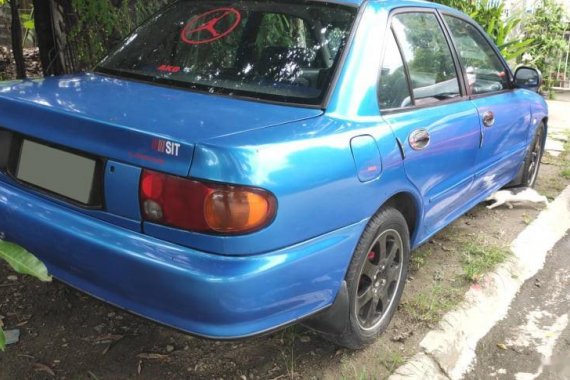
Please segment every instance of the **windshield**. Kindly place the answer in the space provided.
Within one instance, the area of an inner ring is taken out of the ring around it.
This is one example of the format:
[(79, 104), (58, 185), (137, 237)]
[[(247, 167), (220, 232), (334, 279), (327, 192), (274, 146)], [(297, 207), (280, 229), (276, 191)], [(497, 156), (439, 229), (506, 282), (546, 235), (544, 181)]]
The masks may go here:
[(126, 39), (120, 47), (106, 58), (97, 68), (99, 72), (184, 87), (206, 92), (245, 96), (268, 100), (314, 105), (320, 104), (328, 88), (356, 16), (356, 8), (321, 2), (294, 2), (178, 1), (158, 13)]

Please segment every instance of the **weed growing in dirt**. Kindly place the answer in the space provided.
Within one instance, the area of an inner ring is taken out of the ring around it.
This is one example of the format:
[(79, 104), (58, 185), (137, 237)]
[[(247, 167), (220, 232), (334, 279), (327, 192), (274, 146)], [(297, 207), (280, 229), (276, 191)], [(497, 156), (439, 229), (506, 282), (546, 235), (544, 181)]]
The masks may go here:
[(570, 179), (570, 132), (566, 133), (566, 134), (569, 140), (564, 145), (564, 151), (562, 155), (561, 156), (562, 162), (562, 166), (563, 168), (561, 172), (561, 176), (566, 179)]
[(477, 241), (473, 242), (465, 242), (461, 250), (462, 254), (462, 265), (465, 279), (471, 282), (477, 283), (483, 275), (489, 272), (499, 264), (504, 262), (510, 253), (507, 249), (491, 245), (481, 241)]
[(410, 267), (412, 271), (416, 271), (420, 269), (420, 268), (424, 266), (427, 260), (432, 253), (431, 247), (425, 245), (412, 252), (410, 263)]
[(342, 380), (367, 380), (372, 378), (372, 376), (367, 372), (369, 371), (365, 368), (361, 368), (358, 370), (353, 366), (352, 365), (352, 370), (353, 374), (352, 375), (348, 377), (342, 376), (339, 378)]
[(456, 306), (462, 299), (461, 291), (456, 288), (437, 284), (432, 287), (424, 290), (402, 305), (403, 310), (415, 320), (420, 322), (435, 323), (439, 321), (442, 315)]
[(533, 219), (526, 213), (525, 212), (522, 216), (523, 221), (526, 225), (530, 225), (532, 223)]
[(380, 359), (380, 363), (387, 369), (390, 374), (393, 374), (394, 371), (405, 363), (406, 359), (398, 352), (388, 350), (383, 352), (384, 353)]
[(295, 345), (295, 341), (299, 338), (301, 329), (300, 325), (293, 325), (281, 331), (281, 337), (280, 339), (284, 347), (281, 351), (281, 355), (283, 359), (285, 367), (287, 371), (289, 378), (295, 378), (296, 372), (296, 367)]
[(282, 351), (281, 353), (283, 358), (284, 362), (288, 375), (291, 379), (295, 378), (295, 372), (296, 368), (295, 363), (295, 359), (294, 344), (292, 344), (287, 349), (289, 352)]

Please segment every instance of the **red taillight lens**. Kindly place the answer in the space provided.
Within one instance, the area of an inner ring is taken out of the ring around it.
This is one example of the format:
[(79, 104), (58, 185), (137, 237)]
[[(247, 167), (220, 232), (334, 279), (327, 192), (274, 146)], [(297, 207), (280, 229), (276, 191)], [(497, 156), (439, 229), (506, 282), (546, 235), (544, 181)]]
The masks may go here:
[(247, 187), (206, 183), (202, 182), (145, 170), (142, 175), (140, 189), (141, 208), (144, 219), (160, 224), (197, 232), (211, 232), (227, 234), (241, 234), (256, 231), (268, 225), (274, 217), (276, 209), (276, 201), (273, 195), (265, 190)]

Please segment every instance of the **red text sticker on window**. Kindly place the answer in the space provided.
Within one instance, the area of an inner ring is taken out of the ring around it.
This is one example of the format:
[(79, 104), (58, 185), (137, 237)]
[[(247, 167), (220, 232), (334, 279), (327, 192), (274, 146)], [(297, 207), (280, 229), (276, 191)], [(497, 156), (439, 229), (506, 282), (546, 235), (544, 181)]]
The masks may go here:
[(238, 10), (231, 8), (218, 8), (204, 13), (193, 18), (188, 22), (182, 31), (181, 36), (182, 41), (188, 44), (195, 45), (209, 43), (225, 37), (231, 33), (239, 24), (241, 20), (241, 15)]
[(181, 67), (179, 66), (164, 65), (160, 65), (157, 69), (159, 71), (171, 73), (177, 73), (181, 71)]

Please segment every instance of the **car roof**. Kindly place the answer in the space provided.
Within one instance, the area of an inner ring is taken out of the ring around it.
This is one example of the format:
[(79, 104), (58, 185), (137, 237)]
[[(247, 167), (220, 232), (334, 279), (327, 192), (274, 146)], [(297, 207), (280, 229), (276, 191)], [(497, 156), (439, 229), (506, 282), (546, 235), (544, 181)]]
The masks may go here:
[[(394, 8), (403, 7), (427, 7), (451, 11), (457, 13), (462, 13), (457, 10), (453, 8), (435, 2), (420, 0), (370, 0), (371, 3), (381, 4), (385, 7), (390, 9)], [(367, 0), (363, 0), (359, 3), (363, 4)]]
[(448, 11), (452, 13), (462, 14), (458, 10), (441, 4), (429, 1), (419, 0), (316, 0), (319, 1), (332, 2), (340, 4), (350, 5), (355, 6), (361, 6), (367, 2), (372, 3), (379, 4), (383, 7), (388, 9), (392, 9), (402, 7), (427, 7), (439, 9)]

